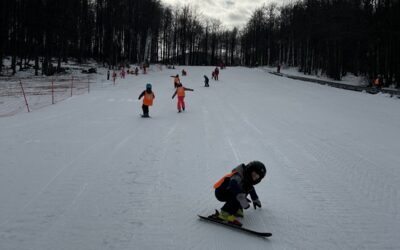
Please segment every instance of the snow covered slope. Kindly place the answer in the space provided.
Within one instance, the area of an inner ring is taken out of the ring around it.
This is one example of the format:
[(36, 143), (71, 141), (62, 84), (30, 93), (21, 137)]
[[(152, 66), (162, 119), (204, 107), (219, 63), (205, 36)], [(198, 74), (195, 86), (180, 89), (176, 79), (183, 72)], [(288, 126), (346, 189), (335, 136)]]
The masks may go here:
[[(400, 101), (383, 95), (370, 95), (277, 77), (257, 69), (233, 68), (222, 69), (218, 83), (210, 79), (210, 88), (203, 88), (203, 75), (211, 72), (213, 67), (185, 67), (189, 76), (180, 78), (186, 87), (195, 88), (195, 92), (187, 92), (185, 112), (177, 114), (176, 99), (170, 99), (174, 91), (171, 75), (179, 74), (181, 69), (155, 72), (118, 81), (117, 85), (94, 90), (89, 94), (74, 97), (64, 102), (29, 113), (0, 118), (0, 250), (17, 250), (184, 249), (400, 249), (400, 213)], [(256, 187), (264, 208), (245, 210), (244, 226), (263, 231), (270, 231), (274, 234), (268, 241), (201, 221), (197, 218), (197, 214), (207, 215), (222, 205), (214, 198), (212, 184), (239, 163), (260, 160), (266, 164), (268, 171), (266, 179)], [(140, 118), (141, 102), (137, 98), (148, 82), (152, 83), (156, 98), (154, 106), (150, 108), (151, 119)]]

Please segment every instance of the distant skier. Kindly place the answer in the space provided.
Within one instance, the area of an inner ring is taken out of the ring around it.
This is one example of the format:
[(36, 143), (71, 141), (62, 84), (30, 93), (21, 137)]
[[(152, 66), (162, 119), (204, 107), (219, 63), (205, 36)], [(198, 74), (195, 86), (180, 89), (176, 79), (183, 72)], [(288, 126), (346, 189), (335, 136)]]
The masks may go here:
[(147, 83), (146, 86), (146, 90), (143, 91), (138, 98), (139, 101), (143, 96), (143, 103), (142, 107), (143, 113), (142, 117), (148, 118), (149, 117), (149, 106), (151, 106), (153, 105), (153, 101), (155, 97), (154, 93), (152, 91), (152, 85), (149, 83)]
[(114, 85), (117, 77), (117, 74), (115, 70), (114, 69), (112, 75), (113, 81)]
[(219, 75), (219, 69), (217, 66), (214, 71), (214, 76), (215, 80), (219, 80), (219, 77), (218, 79)]
[(174, 76), (170, 76), (174, 78), (174, 88), (177, 88), (178, 84), (180, 84), (180, 81), (179, 74), (178, 74)]
[(258, 184), (266, 176), (266, 169), (263, 163), (257, 161), (253, 161), (247, 164), (242, 163), (231, 171), (232, 172), (224, 176), (214, 184), (215, 195), (218, 200), (225, 203), (221, 209), (221, 211), (216, 213), (213, 217), (239, 226), (243, 225), (237, 219), (237, 217), (243, 217), (243, 209), (247, 209), (250, 207), (249, 200), (246, 198), (249, 193), (255, 209), (262, 206), (255, 189), (254, 185)]
[(147, 74), (148, 63), (147, 65), (147, 63), (143, 63), (142, 67), (143, 71), (143, 74)]
[(209, 87), (209, 79), (205, 74), (204, 76), (204, 80), (205, 86), (203, 87)]
[(187, 74), (187, 73), (183, 68), (182, 70), (182, 76), (186, 76)]
[(378, 75), (373, 81), (373, 86), (378, 89), (381, 89), (383, 85), (383, 78), (379, 73)]
[(178, 96), (177, 108), (179, 113), (183, 110), (184, 112), (185, 108), (185, 104), (184, 100), (185, 96), (185, 91), (194, 91), (193, 89), (187, 88), (182, 85), (182, 83), (179, 83), (177, 86), (175, 91), (172, 97), (173, 100), (176, 95)]

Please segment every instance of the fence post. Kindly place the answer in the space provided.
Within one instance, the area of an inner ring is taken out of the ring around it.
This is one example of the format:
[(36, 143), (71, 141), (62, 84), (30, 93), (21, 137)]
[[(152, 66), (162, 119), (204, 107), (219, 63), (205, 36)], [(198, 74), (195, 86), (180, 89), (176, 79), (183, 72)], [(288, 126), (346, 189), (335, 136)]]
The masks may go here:
[(55, 104), (54, 93), (54, 80), (52, 80), (52, 88), (51, 86), (52, 92), (52, 104)]
[(72, 75), (71, 86), (71, 98), (73, 94), (73, 81), (74, 79)]
[(88, 93), (90, 93), (90, 77), (88, 75)]
[(20, 80), (20, 84), (22, 91), (25, 101), (26, 106), (29, 114), (30, 111), (29, 106), (27, 100), (23, 86), (21, 81)]

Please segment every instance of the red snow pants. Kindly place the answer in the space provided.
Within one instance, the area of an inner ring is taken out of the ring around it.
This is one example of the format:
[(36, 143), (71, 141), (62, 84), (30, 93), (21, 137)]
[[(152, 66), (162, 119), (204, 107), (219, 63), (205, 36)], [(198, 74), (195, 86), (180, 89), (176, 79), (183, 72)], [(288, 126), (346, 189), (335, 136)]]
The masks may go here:
[(180, 111), (183, 110), (181, 109), (185, 110), (185, 105), (184, 98), (186, 97), (182, 96), (178, 96), (177, 108), (179, 112)]

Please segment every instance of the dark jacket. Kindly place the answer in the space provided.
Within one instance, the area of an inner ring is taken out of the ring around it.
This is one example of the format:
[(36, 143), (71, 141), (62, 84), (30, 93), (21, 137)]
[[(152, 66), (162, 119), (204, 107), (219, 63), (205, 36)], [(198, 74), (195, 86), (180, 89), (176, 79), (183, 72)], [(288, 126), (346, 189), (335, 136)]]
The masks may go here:
[(209, 83), (209, 78), (208, 77), (204, 75), (204, 79), (206, 79), (204, 81), (206, 85)]
[(224, 181), (219, 188), (223, 189), (228, 190), (236, 197), (237, 194), (241, 193), (250, 194), (252, 200), (254, 200), (258, 199), (258, 196), (254, 187), (248, 179), (246, 173), (246, 165), (242, 163), (231, 171), (236, 173), (231, 176), (232, 177), (226, 177)]

